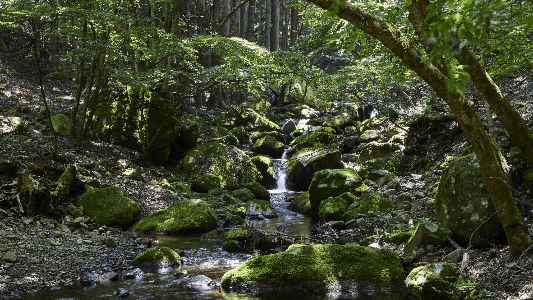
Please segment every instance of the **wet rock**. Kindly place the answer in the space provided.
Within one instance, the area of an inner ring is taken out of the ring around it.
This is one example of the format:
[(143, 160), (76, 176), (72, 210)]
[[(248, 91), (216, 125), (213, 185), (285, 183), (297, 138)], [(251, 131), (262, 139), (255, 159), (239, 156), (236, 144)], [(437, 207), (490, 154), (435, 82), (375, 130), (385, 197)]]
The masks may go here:
[(120, 276), (118, 273), (114, 272), (107, 272), (99, 276), (99, 281), (101, 282), (118, 281)]
[(93, 273), (95, 272), (83, 272), (80, 277), (79, 281), (81, 285), (85, 286), (89, 286), (98, 283), (99, 281), (98, 277)]
[(123, 288), (119, 288), (115, 293), (115, 296), (118, 298), (125, 298), (129, 296), (130, 294), (130, 292)]
[(254, 151), (259, 154), (267, 155), (274, 158), (281, 158), (282, 155), (285, 149), (285, 144), (277, 140), (273, 136), (268, 135), (258, 140), (253, 144)]
[(181, 284), (187, 287), (187, 288), (199, 291), (209, 291), (214, 290), (219, 288), (219, 285), (215, 282), (205, 275), (196, 275), (198, 276), (193, 276), (185, 279)]
[(144, 276), (144, 272), (139, 268), (136, 268), (126, 273), (124, 276), (125, 279), (132, 279), (139, 278)]
[(135, 266), (139, 266), (143, 269), (151, 270), (155, 270), (166, 267), (179, 267), (181, 264), (181, 257), (173, 250), (167, 247), (158, 246), (154, 248), (150, 248), (146, 250), (132, 261), (131, 264)]
[(241, 189), (231, 192), (231, 196), (232, 196), (240, 200), (241, 201), (246, 202), (251, 200), (254, 199), (254, 195), (250, 190), (245, 188), (246, 189)]
[(241, 246), (234, 240), (228, 240), (224, 242), (222, 246), (222, 250), (230, 252), (238, 252), (242, 250)]
[(293, 200), (291, 202), (288, 207), (289, 210), (303, 214), (305, 216), (311, 216), (311, 206), (309, 198), (309, 194), (308, 190), (297, 197)]

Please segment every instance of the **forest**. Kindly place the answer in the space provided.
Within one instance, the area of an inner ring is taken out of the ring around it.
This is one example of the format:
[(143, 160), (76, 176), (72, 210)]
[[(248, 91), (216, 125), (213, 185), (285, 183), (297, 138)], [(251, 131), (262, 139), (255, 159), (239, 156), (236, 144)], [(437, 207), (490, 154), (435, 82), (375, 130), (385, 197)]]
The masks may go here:
[(533, 5), (532, 1), (482, 0), (81, 0), (0, 0), (0, 299), (422, 299), (532, 299), (533, 161)]

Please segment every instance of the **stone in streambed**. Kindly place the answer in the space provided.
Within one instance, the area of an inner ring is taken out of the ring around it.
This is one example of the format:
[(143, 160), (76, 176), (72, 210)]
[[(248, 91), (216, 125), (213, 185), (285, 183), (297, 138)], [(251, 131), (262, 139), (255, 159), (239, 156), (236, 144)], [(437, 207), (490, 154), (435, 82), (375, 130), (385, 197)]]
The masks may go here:
[(143, 219), (134, 226), (134, 229), (142, 231), (152, 231), (176, 234), (182, 233), (205, 232), (212, 230), (218, 224), (218, 219), (214, 210), (203, 201), (199, 199), (191, 199), (176, 203), (165, 209), (156, 212)]
[(367, 291), (401, 291), (405, 290), (403, 270), (400, 259), (397, 253), (391, 250), (383, 249), (376, 250), (369, 247), (353, 245), (305, 245), (293, 244), (284, 252), (260, 256), (247, 262), (224, 274), (221, 284), (222, 288), (227, 291), (242, 292), (267, 293), (301, 292), (325, 295), (332, 293), (337, 293), (345, 296)]

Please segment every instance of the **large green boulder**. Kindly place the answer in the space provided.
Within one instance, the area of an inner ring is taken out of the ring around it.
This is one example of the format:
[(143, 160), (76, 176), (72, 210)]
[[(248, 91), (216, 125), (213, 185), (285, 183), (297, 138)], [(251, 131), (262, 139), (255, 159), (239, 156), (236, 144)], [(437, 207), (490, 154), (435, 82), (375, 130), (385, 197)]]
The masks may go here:
[(244, 188), (250, 190), (253, 194), (255, 199), (270, 201), (270, 194), (266, 188), (264, 186), (257, 182), (250, 182), (246, 184), (245, 183)]
[(217, 143), (205, 143), (197, 146), (187, 151), (180, 163), (185, 173), (188, 180), (194, 180), (197, 176), (210, 175), (220, 176), (222, 182), (220, 188), (227, 189), (235, 189), (235, 181), (238, 186), (242, 186), (246, 183), (261, 180), (261, 175), (252, 161), (244, 152), (233, 146)]
[(248, 107), (258, 112), (267, 113), (271, 112), (272, 111), (271, 104), (266, 100), (262, 98), (260, 98), (256, 100)]
[(334, 169), (342, 167), (341, 154), (339, 150), (332, 150), (321, 147), (315, 147), (311, 148), (305, 148), (292, 155), (287, 168), (287, 184), (290, 189), (299, 190), (307, 190), (315, 172), (326, 169)]
[(457, 242), (463, 246), (470, 246), (486, 248), (496, 243), (505, 243), (506, 239), (505, 234), (492, 200), (487, 189), (480, 166), (474, 154), (466, 155), (450, 163), (448, 168), (442, 173), (436, 197), (435, 206), (438, 218), (442, 226), (452, 231)]
[(320, 205), (322, 201), (330, 197), (335, 197), (347, 192), (354, 194), (356, 196), (360, 196), (363, 191), (369, 188), (364, 184), (362, 179), (354, 169), (326, 169), (326, 170), (322, 170), (315, 173), (309, 188), (311, 208), (312, 215), (317, 216), (319, 211)]
[(270, 131), (280, 131), (281, 127), (277, 124), (268, 119), (264, 114), (255, 111), (249, 108), (245, 110), (247, 111), (247, 112), (250, 116), (250, 121), (255, 128), (256, 130), (261, 131), (269, 132)]
[(397, 143), (391, 143), (387, 142), (387, 143), (372, 142), (370, 143), (364, 144), (360, 146), (360, 150), (359, 161), (360, 163), (382, 157), (388, 156), (397, 151), (401, 149), (400, 145)]
[(433, 263), (413, 269), (405, 280), (407, 289), (415, 295), (421, 300), (445, 300), (452, 299), (451, 287), (455, 279), (454, 275), (455, 271), (455, 265), (451, 263), (444, 263)]
[(262, 179), (257, 181), (268, 189), (276, 188), (277, 184), (277, 180), (275, 177), (276, 169), (272, 159), (266, 156), (255, 156), (251, 158), (252, 162), (256, 167), (262, 176)]
[(349, 206), (354, 202), (356, 197), (350, 192), (345, 193), (340, 195), (336, 197), (330, 197), (325, 200), (321, 202), (319, 209), (319, 216), (320, 220), (328, 221), (332, 221), (341, 220), (343, 215), (346, 211)]
[(192, 178), (190, 182), (191, 186), (191, 190), (195, 192), (204, 193), (208, 192), (210, 190), (218, 188), (221, 189), (238, 189), (239, 186), (236, 180), (225, 180), (221, 175), (206, 174), (208, 175), (200, 175)]
[(431, 245), (437, 246), (441, 246), (447, 243), (448, 239), (445, 230), (432, 222), (428, 220), (424, 220), (416, 225), (410, 238), (406, 242), (404, 249), (404, 253), (409, 253), (414, 250), (418, 249), (420, 246)]
[(131, 264), (135, 266), (141, 266), (142, 268), (155, 269), (170, 267), (179, 267), (181, 264), (181, 258), (175, 251), (170, 248), (161, 246), (157, 246), (146, 250), (134, 259), (132, 260)]
[(353, 125), (354, 120), (352, 116), (347, 113), (340, 113), (330, 118), (323, 123), (324, 128), (325, 127), (330, 127), (336, 130), (336, 131), (343, 130), (347, 127)]
[(292, 200), (288, 207), (289, 210), (303, 214), (305, 216), (311, 216), (311, 206), (309, 198), (309, 193), (310, 192), (306, 191)]
[(332, 293), (346, 297), (360, 292), (381, 290), (382, 291), (405, 291), (403, 270), (400, 259), (397, 253), (388, 249), (381, 249), (377, 250), (370, 247), (351, 245), (322, 244), (310, 245), (293, 244), (286, 251), (270, 255), (263, 255), (255, 258), (225, 273), (222, 279), (221, 286), (223, 290), (238, 292), (298, 293), (315, 294), (322, 296)]
[(188, 149), (195, 147), (199, 143), (198, 140), (200, 136), (200, 128), (206, 125), (205, 121), (202, 118), (195, 114), (189, 114), (184, 117), (180, 137), (182, 142), (184, 146)]
[(53, 129), (58, 133), (64, 135), (68, 135), (70, 131), (71, 124), (69, 119), (66, 115), (62, 114), (57, 114), (51, 117)]
[(344, 220), (349, 220), (353, 218), (355, 214), (367, 214), (378, 211), (385, 213), (387, 213), (391, 211), (394, 205), (386, 194), (378, 193), (366, 193), (358, 199), (351, 204), (349, 208), (345, 213), (343, 217)]
[(255, 131), (250, 136), (252, 143), (254, 143), (258, 140), (266, 136), (270, 136), (274, 138), (276, 140), (283, 143), (284, 142), (284, 138), (282, 134), (280, 132), (274, 131), (269, 132)]
[(392, 154), (392, 155), (365, 161), (359, 164), (362, 169), (375, 170), (386, 170), (397, 176), (400, 176), (403, 170), (403, 166), (400, 159), (401, 154), (400, 152), (396, 152)]
[(253, 149), (256, 153), (261, 154), (267, 155), (276, 158), (281, 158), (285, 148), (284, 144), (273, 137), (269, 135), (267, 135), (255, 141), (253, 145)]
[(316, 130), (310, 133), (296, 137), (290, 144), (294, 149), (299, 150), (304, 148), (308, 148), (316, 146), (320, 144), (324, 145), (329, 143), (334, 136), (336, 132), (331, 128), (327, 127), (323, 127)]
[(173, 204), (169, 207), (153, 213), (140, 221), (134, 226), (134, 230), (145, 231), (151, 231), (175, 234), (202, 232), (206, 232), (215, 228), (218, 222), (217, 216), (214, 210), (203, 201), (199, 199), (190, 199)]
[(123, 190), (118, 187), (112, 186), (113, 187), (99, 188), (93, 188), (84, 193), (77, 201), (77, 206), (83, 206), (84, 212), (96, 222), (103, 225), (112, 226), (120, 226), (125, 227), (136, 221), (139, 215), (139, 205), (134, 201), (124, 195)]

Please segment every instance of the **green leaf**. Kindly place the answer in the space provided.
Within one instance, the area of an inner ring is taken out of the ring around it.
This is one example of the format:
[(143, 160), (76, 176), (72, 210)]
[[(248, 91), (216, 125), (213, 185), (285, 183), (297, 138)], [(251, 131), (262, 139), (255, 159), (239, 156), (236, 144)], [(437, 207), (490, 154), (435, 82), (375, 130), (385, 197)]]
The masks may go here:
[(462, 39), (465, 37), (466, 31), (467, 31), (465, 27), (460, 27), (458, 31), (458, 37)]
[(412, 4), (412, 0), (405, 0), (405, 7), (410, 7)]

